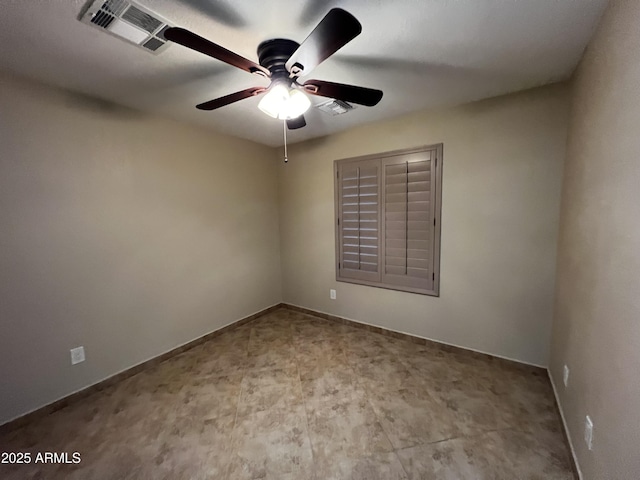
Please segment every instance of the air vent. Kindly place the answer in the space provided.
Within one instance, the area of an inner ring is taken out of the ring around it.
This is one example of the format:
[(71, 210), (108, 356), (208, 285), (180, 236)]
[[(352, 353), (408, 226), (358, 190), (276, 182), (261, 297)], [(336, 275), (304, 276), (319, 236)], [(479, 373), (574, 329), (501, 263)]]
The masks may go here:
[(116, 36), (149, 52), (157, 54), (167, 48), (168, 44), (164, 36), (164, 31), (172, 25), (160, 16), (137, 4), (128, 0), (95, 0), (81, 18), (82, 22)]
[(316, 108), (330, 115), (335, 116), (347, 113), (355, 108), (354, 106), (346, 102), (339, 100), (330, 100), (316, 105)]
[(165, 43), (156, 38), (152, 38), (143, 44), (143, 48), (144, 47), (150, 50), (155, 51), (164, 45)]
[(136, 6), (130, 6), (125, 12), (122, 16), (122, 19), (127, 21), (132, 24), (148, 32), (148, 33), (152, 33), (157, 30), (162, 23), (161, 21), (135, 7)]

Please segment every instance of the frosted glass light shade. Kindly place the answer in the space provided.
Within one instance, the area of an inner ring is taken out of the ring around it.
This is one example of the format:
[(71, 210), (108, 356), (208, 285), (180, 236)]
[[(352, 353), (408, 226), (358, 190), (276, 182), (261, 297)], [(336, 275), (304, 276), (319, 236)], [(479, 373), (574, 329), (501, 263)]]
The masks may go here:
[(288, 89), (282, 85), (275, 85), (263, 96), (258, 106), (261, 111), (274, 118), (278, 118), (285, 105), (289, 98)]
[(283, 119), (288, 119), (297, 118), (309, 109), (311, 103), (307, 96), (302, 92), (294, 89), (290, 91), (285, 85), (274, 85), (264, 96), (261, 100), (258, 106), (261, 111), (274, 118)]
[(296, 118), (303, 114), (310, 108), (311, 102), (305, 93), (299, 90), (291, 90), (289, 100), (287, 104), (287, 115), (286, 119)]

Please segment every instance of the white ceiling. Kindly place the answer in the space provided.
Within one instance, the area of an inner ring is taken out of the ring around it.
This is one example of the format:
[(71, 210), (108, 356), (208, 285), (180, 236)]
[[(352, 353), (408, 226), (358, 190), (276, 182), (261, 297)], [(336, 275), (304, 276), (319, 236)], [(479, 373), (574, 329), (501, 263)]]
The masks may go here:
[[(349, 127), (429, 107), (458, 104), (567, 79), (575, 68), (608, 0), (346, 0), (342, 1), (228, 0), (137, 0), (141, 4), (171, 21), (257, 62), (256, 47), (263, 40), (276, 37), (289, 38), (301, 42), (331, 8), (338, 5), (352, 13), (363, 25), (363, 33), (306, 77), (383, 89), (385, 95), (377, 107), (362, 107), (336, 118), (316, 110), (308, 112), (306, 128), (289, 132), (290, 143), (345, 130)], [(248, 87), (266, 85), (267, 81), (175, 44), (157, 57), (78, 21), (79, 15), (88, 2), (82, 0), (0, 0), (0, 69), (36, 79), (122, 105), (194, 123), (271, 146), (282, 145), (282, 124), (258, 111), (254, 97), (209, 113), (194, 109), (196, 104)]]

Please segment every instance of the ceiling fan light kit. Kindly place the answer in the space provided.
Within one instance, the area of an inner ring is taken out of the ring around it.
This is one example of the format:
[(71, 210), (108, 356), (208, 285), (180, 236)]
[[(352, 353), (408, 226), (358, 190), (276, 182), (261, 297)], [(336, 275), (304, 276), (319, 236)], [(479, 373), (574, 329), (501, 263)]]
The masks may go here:
[(298, 117), (306, 112), (311, 105), (310, 99), (300, 90), (287, 88), (284, 84), (278, 84), (270, 88), (268, 93), (263, 97), (258, 105), (259, 109), (271, 117), (283, 120), (289, 120)]
[(240, 100), (265, 93), (259, 104), (259, 109), (271, 117), (285, 121), (289, 129), (303, 128), (306, 124), (303, 114), (312, 106), (308, 94), (374, 107), (381, 99), (384, 93), (380, 90), (317, 80), (310, 80), (299, 84), (298, 79), (303, 75), (307, 75), (317, 66), (361, 33), (363, 27), (354, 16), (340, 8), (334, 8), (324, 17), (302, 44), (286, 39), (273, 39), (262, 42), (257, 49), (259, 63), (256, 63), (187, 30), (176, 27), (167, 29), (164, 33), (165, 38), (199, 52), (251, 73), (272, 79), (268, 87), (254, 87), (224, 96), (198, 105), (197, 108), (203, 110), (213, 110)]

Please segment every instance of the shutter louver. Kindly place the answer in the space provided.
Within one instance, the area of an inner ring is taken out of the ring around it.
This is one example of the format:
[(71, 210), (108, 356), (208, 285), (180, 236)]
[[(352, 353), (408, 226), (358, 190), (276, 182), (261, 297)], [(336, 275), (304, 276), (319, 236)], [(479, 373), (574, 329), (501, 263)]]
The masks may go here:
[(340, 169), (338, 174), (340, 210), (339, 214), (340, 222), (339, 230), (341, 249), (340, 269), (342, 275), (352, 278), (367, 280), (379, 280), (380, 274), (379, 261), (380, 225), (379, 216), (379, 168), (377, 164), (370, 162), (359, 162), (345, 165)]
[(433, 284), (433, 246), (432, 242), (433, 234), (434, 205), (431, 172), (431, 152), (420, 152), (422, 153), (383, 161), (384, 181), (384, 269), (382, 282), (410, 287), (431, 289)]

